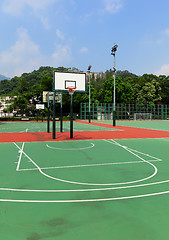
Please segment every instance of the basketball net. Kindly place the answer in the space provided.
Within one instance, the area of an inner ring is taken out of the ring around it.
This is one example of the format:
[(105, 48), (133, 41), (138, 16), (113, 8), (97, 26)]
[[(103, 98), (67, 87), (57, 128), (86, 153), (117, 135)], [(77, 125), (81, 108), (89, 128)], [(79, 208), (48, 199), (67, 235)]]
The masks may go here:
[(76, 88), (76, 87), (69, 86), (68, 89), (70, 95), (73, 95)]

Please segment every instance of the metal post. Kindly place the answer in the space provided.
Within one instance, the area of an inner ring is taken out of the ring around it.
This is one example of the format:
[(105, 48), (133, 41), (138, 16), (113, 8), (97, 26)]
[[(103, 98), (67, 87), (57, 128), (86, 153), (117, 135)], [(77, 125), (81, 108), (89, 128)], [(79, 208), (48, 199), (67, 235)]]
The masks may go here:
[(53, 139), (57, 138), (56, 137), (56, 132), (55, 119), (55, 91), (53, 94)]
[(49, 91), (47, 94), (47, 100), (48, 114), (47, 127), (47, 131), (49, 134), (50, 130), (50, 116), (49, 103)]
[(71, 98), (70, 109), (70, 137), (72, 140), (73, 136), (73, 94), (71, 94)]
[(63, 132), (63, 110), (62, 105), (63, 107), (62, 100), (62, 94), (61, 92), (61, 96), (60, 109), (60, 132)]
[(115, 92), (115, 86), (116, 88), (115, 83), (115, 70), (116, 72), (115, 65), (115, 52), (114, 54), (114, 75), (113, 73), (114, 79), (114, 89), (113, 102), (113, 126), (116, 126), (116, 111), (115, 113), (116, 107), (116, 101), (115, 103), (116, 98), (115, 95), (116, 97)]
[(37, 122), (38, 122), (39, 110), (37, 108), (36, 112), (37, 110)]
[(92, 66), (90, 64), (88, 68), (89, 78), (89, 124), (91, 121), (91, 111), (90, 107), (91, 103), (91, 88), (90, 84), (91, 86), (90, 77), (90, 70)]
[(117, 50), (118, 45), (114, 45), (112, 48), (111, 56), (112, 54), (114, 57), (114, 65), (113, 70), (114, 84), (113, 91), (114, 89), (113, 102), (113, 126), (116, 126), (116, 111), (115, 113), (116, 107), (116, 103), (115, 99), (116, 101), (115, 88), (115, 74), (116, 70), (115, 65), (115, 53)]

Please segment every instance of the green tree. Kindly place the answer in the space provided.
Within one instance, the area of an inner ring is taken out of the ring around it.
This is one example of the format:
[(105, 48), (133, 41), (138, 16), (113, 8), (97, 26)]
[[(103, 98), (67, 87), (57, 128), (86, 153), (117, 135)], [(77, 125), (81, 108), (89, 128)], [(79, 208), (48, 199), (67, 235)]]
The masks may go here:
[(28, 100), (23, 96), (21, 95), (17, 97), (14, 101), (13, 105), (14, 109), (21, 113), (23, 116), (23, 114), (25, 111), (29, 103)]
[(161, 92), (161, 99), (163, 100), (161, 100), (163, 104), (169, 104), (169, 76), (161, 75), (160, 75), (158, 79), (159, 84), (160, 82)]
[[(123, 82), (121, 78), (121, 77), (116, 76), (115, 82), (116, 96), (116, 102), (119, 103), (123, 103), (132, 102), (133, 100), (133, 89), (130, 83)], [(114, 78), (109, 78), (109, 79), (105, 81), (104, 86), (104, 92), (103, 90), (104, 98), (104, 102), (113, 102), (114, 90)]]
[(160, 101), (161, 99), (160, 93), (161, 89), (160, 84), (155, 80), (153, 80), (150, 82), (145, 83), (145, 84), (139, 92), (138, 94), (137, 101), (139, 103), (150, 104), (154, 104), (156, 102)]
[(53, 78), (49, 76), (43, 76), (41, 82), (41, 91), (52, 91), (52, 88)]

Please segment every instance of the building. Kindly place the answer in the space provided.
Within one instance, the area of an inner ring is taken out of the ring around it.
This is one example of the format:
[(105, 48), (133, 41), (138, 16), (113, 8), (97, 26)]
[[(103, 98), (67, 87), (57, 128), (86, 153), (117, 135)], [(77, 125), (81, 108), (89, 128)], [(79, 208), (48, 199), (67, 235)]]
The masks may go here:
[[(90, 72), (90, 78), (95, 80), (95, 82), (98, 78), (103, 79), (105, 76), (106, 75), (102, 72)], [(89, 72), (86, 72), (87, 80), (89, 79)]]
[(8, 96), (3, 96), (5, 97), (0, 97), (0, 117), (12, 117), (14, 115), (14, 111), (10, 113), (6, 113), (3, 111), (9, 107), (9, 106), (13, 104), (14, 97), (15, 98), (17, 98), (17, 96), (12, 97)]

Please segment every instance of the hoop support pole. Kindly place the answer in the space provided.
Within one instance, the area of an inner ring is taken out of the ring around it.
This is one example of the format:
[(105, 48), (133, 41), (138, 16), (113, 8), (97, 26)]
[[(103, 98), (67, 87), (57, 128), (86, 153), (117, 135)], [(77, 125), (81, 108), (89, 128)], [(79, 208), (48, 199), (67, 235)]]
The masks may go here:
[(70, 107), (70, 137), (72, 140), (73, 136), (73, 94), (71, 94), (71, 98)]

